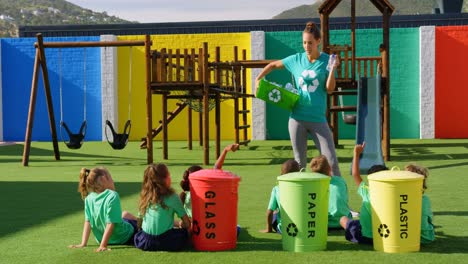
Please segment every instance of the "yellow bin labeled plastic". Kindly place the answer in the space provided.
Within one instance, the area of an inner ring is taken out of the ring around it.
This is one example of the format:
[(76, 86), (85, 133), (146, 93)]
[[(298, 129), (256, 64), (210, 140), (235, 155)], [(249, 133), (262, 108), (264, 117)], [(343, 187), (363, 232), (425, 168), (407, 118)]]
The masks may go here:
[(368, 176), (372, 217), (373, 244), (375, 250), (391, 253), (416, 252), (420, 250), (420, 237), (422, 206), (423, 176), (409, 171), (381, 171)]
[(278, 177), (279, 187), (280, 210), (282, 226), (282, 242), (283, 250), (295, 252), (302, 252), (317, 251), (326, 249), (327, 241), (328, 217), (329, 185), (330, 177), (318, 173), (296, 172), (283, 175)]

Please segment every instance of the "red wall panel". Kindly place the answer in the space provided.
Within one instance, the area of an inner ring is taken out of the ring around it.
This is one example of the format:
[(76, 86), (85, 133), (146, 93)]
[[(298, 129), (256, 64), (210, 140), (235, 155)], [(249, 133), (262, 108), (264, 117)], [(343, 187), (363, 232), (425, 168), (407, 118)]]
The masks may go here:
[(451, 26), (449, 27), (436, 27), (435, 58), (435, 138), (468, 138), (468, 26)]

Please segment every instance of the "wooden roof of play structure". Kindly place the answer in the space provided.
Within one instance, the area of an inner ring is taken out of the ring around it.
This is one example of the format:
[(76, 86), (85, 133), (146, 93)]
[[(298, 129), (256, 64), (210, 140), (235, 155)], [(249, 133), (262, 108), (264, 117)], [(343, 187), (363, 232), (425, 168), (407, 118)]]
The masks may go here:
[[(326, 1), (320, 5), (319, 9), (318, 9), (320, 14), (330, 14), (342, 0), (328, 0), (330, 1)], [(384, 13), (385, 9), (388, 8), (391, 14), (392, 12), (393, 14), (394, 8), (390, 3), (389, 1), (385, 0), (370, 0), (378, 10), (382, 13)]]
[[(337, 87), (356, 89), (357, 87), (356, 75), (360, 77), (360, 72), (356, 73), (356, 64), (360, 64), (356, 57), (356, 0), (350, 0), (351, 4), (351, 45), (330, 45), (330, 34), (329, 19), (330, 15), (334, 10), (343, 0), (325, 0), (318, 8), (321, 24), (322, 51), (329, 53), (338, 53), (338, 55), (345, 55), (342, 59), (342, 64), (344, 64), (344, 74), (340, 75), (341, 70), (338, 70), (337, 83)], [(384, 51), (381, 51), (382, 83), (382, 138), (382, 150), (384, 160), (388, 161), (390, 157), (390, 95), (389, 50), (390, 44), (390, 17), (395, 9), (388, 0), (369, 0), (382, 14), (383, 47)], [(335, 144), (338, 140), (338, 125), (336, 111), (330, 110), (347, 111), (342, 107), (336, 107), (336, 98), (341, 92), (334, 91), (331, 95), (331, 106), (329, 102), (329, 118), (334, 136)]]

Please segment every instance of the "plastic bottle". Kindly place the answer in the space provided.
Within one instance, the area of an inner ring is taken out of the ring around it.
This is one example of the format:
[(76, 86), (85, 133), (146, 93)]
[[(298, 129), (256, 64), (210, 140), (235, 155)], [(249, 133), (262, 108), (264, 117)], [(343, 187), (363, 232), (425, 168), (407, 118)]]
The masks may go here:
[(327, 70), (330, 71), (333, 69), (333, 65), (335, 64), (336, 58), (336, 54), (331, 54), (329, 60), (327, 67)]

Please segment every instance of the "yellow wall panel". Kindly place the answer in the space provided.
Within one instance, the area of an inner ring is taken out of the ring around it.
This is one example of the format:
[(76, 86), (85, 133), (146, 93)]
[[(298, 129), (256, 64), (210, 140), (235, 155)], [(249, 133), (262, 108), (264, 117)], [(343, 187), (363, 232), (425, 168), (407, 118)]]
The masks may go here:
[[(129, 94), (129, 75), (130, 47), (118, 47), (118, 101), (119, 131), (122, 131), (124, 124), (128, 118), (129, 98), (131, 111), (132, 128), (130, 140), (139, 140), (146, 135), (146, 100), (144, 47), (132, 47), (131, 94)], [(175, 49), (191, 49), (195, 47), (197, 54), (204, 42), (208, 43), (210, 57), (209, 61), (214, 61), (215, 49), (220, 46), (221, 61), (233, 61), (234, 46), (238, 46), (240, 59), (244, 48), (247, 52), (247, 59), (250, 59), (250, 33), (220, 33), (218, 34), (189, 34), (167, 35), (156, 35), (150, 36), (153, 43), (151, 49), (161, 50), (163, 48), (172, 49), (175, 53)], [(221, 139), (226, 140), (234, 140), (234, 100), (226, 100), (221, 103)], [(168, 125), (169, 140), (186, 140), (188, 136), (188, 117), (186, 108)], [(162, 117), (162, 99), (160, 95), (153, 95), (153, 128), (157, 127)], [(199, 113), (192, 111), (192, 131), (194, 140), (198, 140), (199, 130)], [(215, 140), (215, 120), (214, 109), (210, 113), (210, 139)], [(144, 40), (144, 36), (119, 36), (117, 40)], [(172, 98), (168, 103), (168, 112), (176, 109), (178, 100)], [(251, 92), (250, 81), (247, 80), (247, 91)], [(163, 136), (159, 135), (154, 139), (161, 140)], [(251, 103), (249, 98), (248, 106), (250, 109)], [(251, 124), (251, 115), (247, 122)], [(247, 71), (248, 79), (251, 71)], [(248, 132), (250, 138), (251, 133), (250, 128)], [(242, 141), (242, 132), (240, 137)]]

